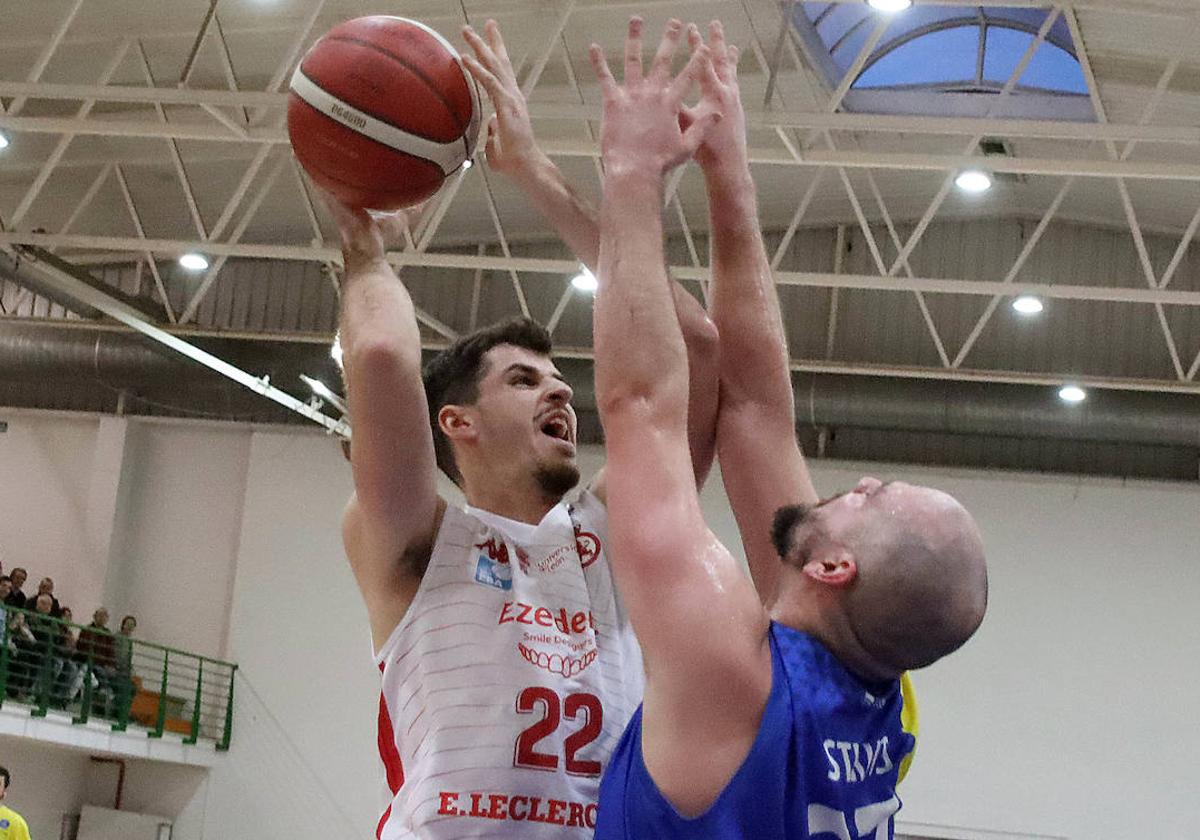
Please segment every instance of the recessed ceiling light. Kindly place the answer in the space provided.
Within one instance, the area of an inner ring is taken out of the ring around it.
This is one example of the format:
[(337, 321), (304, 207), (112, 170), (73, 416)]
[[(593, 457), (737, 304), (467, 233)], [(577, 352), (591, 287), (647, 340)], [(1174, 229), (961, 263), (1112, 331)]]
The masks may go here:
[(1023, 315), (1029, 316), (1039, 314), (1044, 311), (1044, 305), (1040, 299), (1034, 296), (1028, 295), (1024, 295), (1015, 299), (1012, 304), (1012, 308), (1017, 312)]
[(10, 145), (10, 142), (7, 136), (2, 132), (0, 132), (0, 149), (4, 149)]
[(1060, 399), (1068, 403), (1080, 403), (1087, 399), (1087, 392), (1078, 386), (1069, 385), (1060, 389), (1059, 394)]
[(472, 168), (474, 162), (470, 159), (466, 159), (461, 167), (465, 170)]
[(986, 192), (992, 187), (993, 183), (991, 176), (987, 173), (981, 170), (967, 170), (958, 175), (955, 182), (958, 187), (964, 192), (976, 194)]
[(180, 265), (186, 270), (195, 272), (204, 270), (209, 267), (209, 262), (204, 256), (198, 253), (188, 253), (181, 256), (178, 261)]
[(598, 288), (598, 282), (592, 272), (585, 267), (581, 267), (581, 272), (571, 279), (571, 283), (574, 288), (579, 291), (591, 293), (595, 293)]
[(878, 10), (891, 13), (902, 11), (909, 8), (912, 4), (912, 0), (869, 0), (869, 5)]

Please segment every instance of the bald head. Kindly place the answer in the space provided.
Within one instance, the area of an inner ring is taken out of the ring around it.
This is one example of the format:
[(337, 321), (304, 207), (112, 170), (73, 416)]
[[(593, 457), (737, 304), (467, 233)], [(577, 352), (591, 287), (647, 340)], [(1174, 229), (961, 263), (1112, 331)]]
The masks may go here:
[[(954, 499), (941, 491), (896, 482), (885, 484), (866, 478), (853, 491), (810, 509), (792, 508), (780, 512), (775, 538), (784, 560), (802, 566), (806, 583), (826, 589), (859, 646), (880, 666), (897, 672), (925, 667), (962, 646), (981, 624), (987, 605), (987, 574), (982, 541), (972, 516)], [(793, 511), (791, 525), (787, 527), (788, 511)]]

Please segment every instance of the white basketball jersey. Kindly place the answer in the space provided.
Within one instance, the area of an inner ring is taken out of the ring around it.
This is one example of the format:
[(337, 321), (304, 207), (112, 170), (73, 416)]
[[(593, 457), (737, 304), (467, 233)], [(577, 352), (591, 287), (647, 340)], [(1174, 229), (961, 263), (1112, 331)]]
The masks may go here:
[(536, 527), (474, 509), (447, 508), (424, 578), (407, 613), (376, 657), (383, 681), (379, 723), (379, 744), (393, 798), (378, 827), (379, 840), (503, 837), (591, 840), (601, 772), (643, 694), (642, 659), (625, 610), (618, 599), (604, 551), (607, 538), (607, 512), (595, 496), (585, 492), (575, 504), (560, 503)]

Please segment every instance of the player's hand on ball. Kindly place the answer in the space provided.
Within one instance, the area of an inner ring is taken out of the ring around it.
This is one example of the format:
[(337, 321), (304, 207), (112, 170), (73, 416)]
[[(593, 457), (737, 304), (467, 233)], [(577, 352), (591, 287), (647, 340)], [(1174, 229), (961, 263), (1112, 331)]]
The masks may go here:
[(403, 241), (404, 231), (409, 225), (410, 218), (415, 218), (421, 207), (384, 214), (373, 214), (361, 208), (351, 207), (343, 203), (326, 191), (317, 187), (317, 191), (338, 228), (341, 239), (344, 264), (349, 269), (355, 264), (385, 259), (387, 249), (398, 245)]
[(648, 72), (644, 73), (642, 54), (642, 19), (635, 17), (630, 21), (625, 48), (625, 71), (622, 85), (615, 81), (601, 48), (593, 43), (589, 54), (604, 96), (601, 150), (608, 171), (636, 172), (652, 176), (661, 176), (693, 156), (710, 129), (720, 121), (722, 116), (715, 103), (704, 100), (693, 110), (686, 131), (679, 123), (684, 100), (694, 83), (711, 68), (711, 52), (703, 42), (696, 47), (688, 64), (678, 76), (672, 76), (671, 63), (685, 29), (679, 20), (670, 20)]
[(488, 164), (491, 168), (510, 177), (518, 178), (532, 170), (544, 157), (535, 139), (526, 99), (520, 88), (498, 25), (494, 20), (487, 20), (482, 38), (470, 25), (463, 28), (463, 35), (475, 56), (464, 55), (464, 61), (469, 71), (491, 99), (495, 112), (488, 123), (485, 153)]

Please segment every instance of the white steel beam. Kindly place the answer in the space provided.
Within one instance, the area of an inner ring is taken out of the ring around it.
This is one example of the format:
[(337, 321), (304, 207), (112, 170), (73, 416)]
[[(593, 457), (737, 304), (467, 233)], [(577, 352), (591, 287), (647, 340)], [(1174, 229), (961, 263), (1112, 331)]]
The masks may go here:
[[(1033, 233), (1026, 242), (1024, 247), (1002, 282), (1007, 285), (1014, 283), (1017, 277), (1051, 223), (1074, 182), (1073, 179), (1067, 179)], [(1001, 301), (1002, 296), (994, 296), (972, 329), (951, 366), (955, 368), (959, 368), (973, 347)]]
[(526, 77), (521, 85), (521, 91), (526, 100), (530, 99), (531, 95), (556, 47), (556, 43), (563, 34), (578, 0), (566, 0), (543, 50), (538, 56)]
[[(114, 170), (115, 176), (137, 235), (139, 239), (145, 240), (145, 233), (142, 221), (134, 203), (123, 172), (120, 166), (116, 166)], [(154, 253), (146, 249), (143, 254), (152, 274), (158, 292), (169, 322), (173, 324), (176, 320), (167, 292), (158, 268)]]
[[(31, 67), (26, 77), (27, 83), (37, 83), (65, 36), (75, 17), (83, 4), (84, 0), (76, 0)], [(26, 96), (18, 95), (9, 106), (7, 113), (13, 116), (19, 114), (27, 100)], [(0, 106), (0, 113), (4, 113), (4, 109)]]
[[(486, 167), (480, 166), (479, 170), (483, 181), (486, 204), (504, 257), (511, 258), (511, 252), (497, 209)], [(526, 318), (530, 317), (530, 312), (520, 277), (516, 269), (510, 266), (508, 272), (522, 315)]]
[[(287, 161), (289, 157), (280, 155), (260, 187), (258, 192), (245, 209), (239, 222), (230, 234), (230, 243), (237, 244), (247, 228), (256, 215), (263, 201), (269, 193)], [(229, 257), (223, 254), (212, 264), (203, 280), (184, 310), (180, 318), (181, 323), (187, 323), (191, 321), (204, 297), (212, 286)], [(219, 235), (215, 228), (214, 234)]]
[[(202, 238), (208, 238), (208, 233), (203, 221), (194, 192), (179, 150), (178, 141), (168, 138), (167, 144), (169, 155), (184, 193), (189, 212), (198, 235)], [(143, 76), (149, 89), (154, 88), (156, 84), (143, 43), (138, 40), (138, 54)], [(162, 103), (155, 103), (154, 108), (160, 123), (167, 124), (168, 120)]]
[[(1090, 98), (1099, 123), (1108, 123), (1108, 117), (1077, 18), (1072, 10), (1068, 10), (1067, 21), (1073, 38), (1076, 42), (1076, 51), (1089, 88)], [(1119, 177), (1116, 183), (1146, 281), (1150, 288), (1158, 288), (1159, 283), (1154, 271), (1131, 197), (1124, 179)], [(1161, 303), (1154, 303), (1156, 315), (1172, 363), (1178, 378), (1182, 381), (1188, 379), (1175, 340)], [(1152, 96), (1142, 114), (1141, 123), (1148, 123), (1161, 101), (1162, 96), (1179, 66), (1178, 61), (1169, 61), (1156, 86), (1156, 94)], [(1123, 154), (1118, 154), (1115, 144), (1110, 141), (1105, 144), (1109, 157), (1114, 160), (1127, 158), (1133, 151), (1134, 143), (1130, 143)], [(1200, 20), (1198, 15), (1193, 21), (1193, 32)]]
[(80, 201), (73, 210), (71, 214), (61, 228), (60, 233), (64, 234), (68, 233), (80, 215), (90, 204), (114, 168), (114, 164), (109, 163), (102, 167)]
[[(1065, 141), (1129, 141), (1173, 145), (1200, 145), (1200, 127), (1188, 125), (1109, 124), (1071, 121), (894, 115), (800, 110), (748, 111), (746, 124), (751, 128), (787, 128), (889, 134), (915, 134), (973, 136), (977, 135)], [(0, 80), (0, 96), (26, 96), (36, 94), (38, 99), (58, 101), (80, 101), (91, 99), (99, 102), (198, 106), (205, 104), (219, 107), (284, 108), (288, 94), (268, 91), (232, 91), (211, 89), (65, 84)], [(533, 119), (599, 119), (599, 107), (585, 104), (542, 102), (529, 105)]]
[[(984, 164), (993, 172), (1014, 174), (1072, 176), (1107, 179), (1116, 178), (1200, 182), (1200, 165), (1149, 161), (1091, 160), (1074, 157), (1055, 158), (989, 157), (985, 160), (975, 155), (807, 150), (799, 160), (785, 150), (752, 148), (749, 153), (751, 163), (780, 166), (865, 168), (954, 173), (966, 167)], [(57, 134), (68, 133), (103, 136), (150, 137), (245, 143), (252, 142), (280, 145), (288, 143), (285, 129), (253, 126), (245, 129), (246, 137), (239, 137), (222, 125), (173, 123), (166, 125), (144, 121), (73, 120), (69, 118), (0, 116), (0, 127), (14, 131)], [(594, 142), (562, 139), (545, 141), (544, 150), (553, 157), (599, 158), (599, 149)]]
[[(214, 242), (55, 234), (5, 231), (0, 233), (0, 246), (24, 244), (46, 248), (68, 247), (141, 253), (146, 250), (162, 255), (172, 255), (196, 248), (216, 256), (319, 262), (328, 260), (340, 262), (340, 249), (329, 247)], [(785, 271), (778, 271), (775, 278), (780, 285), (906, 292), (915, 291), (988, 297), (1013, 295), (1015, 286), (1003, 282), (937, 278), (914, 278)], [(388, 254), (389, 262), (396, 267), (421, 266), (432, 268), (506, 271), (510, 269), (531, 273), (569, 275), (577, 270), (579, 264), (572, 260), (406, 251), (393, 251)], [(1161, 304), (1171, 306), (1200, 306), (1200, 291), (1183, 291), (1141, 287), (1115, 287), (1064, 285), (1031, 282), (1019, 284), (1019, 291), (1050, 299), (1103, 301), (1132, 304)], [(672, 277), (705, 283), (709, 278), (709, 268), (686, 265), (670, 266)]]
[(350, 438), (350, 428), (344, 419), (334, 420), (313, 407), (270, 385), (267, 377), (256, 377), (193, 345), (145, 320), (141, 313), (45, 262), (38, 262), (30, 270), (37, 270), (45, 281), (63, 293), (100, 311), (124, 325), (289, 409), (323, 426), (331, 432), (346, 438)]
[[(40, 170), (9, 219), (9, 225), (14, 227), (20, 224), (58, 165), (75, 135), (67, 132), (61, 138), (43, 164)], [(130, 41), (122, 41), (112, 59), (101, 74), (100, 86), (106, 85), (124, 60), (131, 45)], [(86, 119), (95, 104), (96, 100), (88, 99), (81, 104), (74, 118), (81, 120)]]

